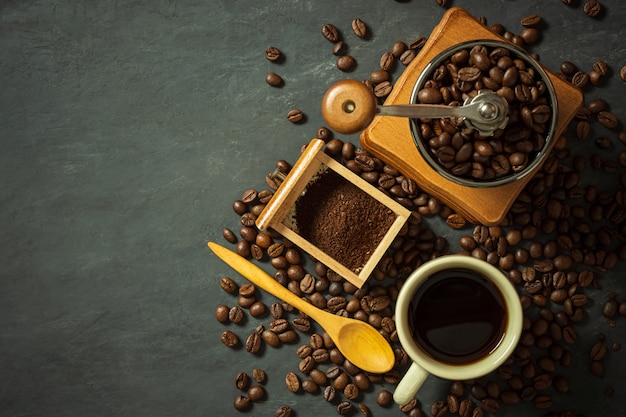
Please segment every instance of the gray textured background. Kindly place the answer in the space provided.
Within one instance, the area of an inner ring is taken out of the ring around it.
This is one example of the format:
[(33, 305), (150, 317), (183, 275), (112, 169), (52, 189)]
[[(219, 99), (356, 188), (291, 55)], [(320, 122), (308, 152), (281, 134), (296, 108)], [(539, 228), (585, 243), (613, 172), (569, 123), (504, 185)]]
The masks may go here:
[[(289, 394), (282, 383), (285, 373), (296, 368), (295, 345), (266, 350), (258, 356), (225, 348), (218, 339), (225, 326), (216, 322), (213, 309), (222, 302), (233, 306), (235, 300), (219, 290), (218, 278), (225, 274), (245, 282), (210, 254), (205, 242), (220, 239), (223, 226), (238, 226), (231, 205), (247, 187), (264, 188), (264, 178), (279, 157), (294, 162), (300, 149), (323, 123), (318, 103), (332, 81), (347, 78), (366, 79), (393, 42), (428, 35), (445, 11), (429, 0), (356, 2), (328, 0), (260, 1), (249, 0), (1, 1), (0, 10), (0, 416), (204, 416), (233, 415), (234, 374), (260, 367), (268, 371), (268, 400), (255, 406), (250, 414), (270, 416), (280, 404), (292, 404), (299, 417), (335, 414), (335, 410), (318, 396)], [(623, 24), (626, 18), (623, 2), (604, 0), (606, 11), (599, 20), (583, 15), (581, 0), (570, 8), (557, 1), (494, 1), (460, 0), (452, 2), (518, 33), (520, 17), (537, 12), (547, 21), (542, 42), (534, 48), (548, 68), (555, 69), (566, 58), (587, 69), (597, 57), (607, 61), (615, 73), (626, 61)], [(611, 353), (605, 380), (587, 376), (585, 357), (599, 330), (606, 333), (609, 341), (624, 340), (623, 318), (613, 330), (597, 314), (601, 301), (596, 301), (570, 372), (582, 375), (571, 384), (575, 394), (561, 399), (558, 406), (573, 407), (588, 416), (625, 415), (624, 352)], [(359, 67), (346, 75), (335, 69), (330, 44), (319, 33), (324, 23), (333, 23), (341, 30)], [(625, 118), (626, 86), (614, 73), (599, 89), (589, 89), (589, 97), (604, 96), (621, 119)], [(611, 289), (624, 299), (623, 263), (605, 277), (596, 300), (604, 300)], [(447, 384), (432, 377), (418, 397), (427, 413), (432, 401), (445, 395)], [(350, 32), (350, 21), (359, 16), (371, 29), (371, 39), (359, 40)], [(264, 60), (264, 49), (271, 45), (281, 48), (287, 59), (279, 65)], [(401, 414), (396, 408), (380, 409), (372, 401), (381, 384), (364, 397), (376, 416)], [(287, 81), (282, 89), (272, 89), (264, 83), (264, 75), (274, 69)], [(292, 125), (284, 117), (295, 106), (307, 113), (306, 124)], [(233, 328), (242, 338), (259, 323), (252, 319)], [(508, 409), (503, 415), (541, 415), (528, 408)], [(616, 396), (608, 402), (602, 391), (609, 384), (616, 388)]]

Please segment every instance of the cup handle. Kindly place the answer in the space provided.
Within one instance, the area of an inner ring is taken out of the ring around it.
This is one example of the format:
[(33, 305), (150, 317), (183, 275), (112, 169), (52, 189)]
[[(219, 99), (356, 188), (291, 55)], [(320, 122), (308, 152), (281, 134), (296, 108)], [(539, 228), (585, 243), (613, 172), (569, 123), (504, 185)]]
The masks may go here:
[(415, 362), (413, 362), (401, 380), (397, 385), (393, 395), (394, 401), (401, 406), (410, 402), (426, 379), (429, 373)]

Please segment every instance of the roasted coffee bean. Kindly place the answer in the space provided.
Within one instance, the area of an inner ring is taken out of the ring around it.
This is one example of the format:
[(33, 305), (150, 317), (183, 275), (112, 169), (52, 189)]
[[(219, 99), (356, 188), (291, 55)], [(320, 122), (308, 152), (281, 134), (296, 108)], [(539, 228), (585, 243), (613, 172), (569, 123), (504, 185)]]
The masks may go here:
[(337, 42), (339, 39), (339, 32), (336, 27), (332, 24), (326, 24), (322, 26), (322, 34), (328, 41), (333, 42)]
[(328, 385), (330, 386), (326, 386), (323, 392), (323, 397), (325, 401), (329, 402), (333, 402), (336, 396), (336, 389), (332, 386)]
[(448, 407), (448, 411), (451, 413), (455, 414), (459, 412), (459, 400), (457, 396), (453, 394), (448, 394), (446, 398), (446, 403)]
[(622, 81), (626, 82), (626, 65), (625, 65), (621, 67), (619, 74)]
[(262, 331), (261, 336), (261, 337), (266, 344), (272, 347), (278, 347), (280, 344), (280, 340), (278, 336), (274, 331), (267, 329)]
[(298, 123), (302, 121), (304, 116), (303, 112), (299, 109), (293, 109), (288, 112), (287, 117), (288, 120), (293, 123)]
[(590, 17), (594, 17), (598, 16), (601, 12), (602, 8), (602, 6), (599, 1), (595, 0), (587, 0), (583, 7), (583, 10), (586, 15)]
[(445, 401), (441, 400), (436, 400), (431, 406), (431, 413), (433, 417), (443, 417), (448, 411), (448, 407)]
[(265, 78), (267, 84), (274, 87), (279, 87), (283, 85), (284, 81), (281, 76), (274, 72), (268, 72)]
[(393, 398), (393, 394), (389, 391), (385, 389), (381, 389), (377, 394), (376, 398), (376, 402), (378, 406), (385, 407), (392, 403)]
[(522, 26), (527, 27), (532, 27), (536, 26), (540, 24), (542, 20), (540, 16), (537, 14), (532, 14), (522, 18), (520, 22)]
[(610, 129), (612, 129), (616, 127), (619, 123), (619, 121), (615, 115), (615, 114), (605, 110), (606, 111), (600, 111), (597, 115), (598, 121), (604, 126)]
[(356, 65), (356, 61), (352, 56), (348, 55), (343, 55), (338, 58), (337, 57), (336, 66), (339, 70), (346, 72), (353, 70)]
[(239, 288), (237, 284), (231, 278), (227, 277), (222, 277), (220, 281), (220, 287), (226, 292), (230, 294), (234, 294), (238, 292)]
[(223, 323), (227, 323), (229, 320), (229, 311), (230, 309), (225, 305), (218, 305), (216, 308), (215, 315), (218, 322)]
[(580, 88), (582, 88), (586, 86), (589, 80), (589, 77), (587, 73), (579, 70), (574, 74), (573, 74), (571, 82), (574, 85)]
[(310, 321), (308, 318), (302, 317), (298, 317), (300, 318), (294, 318), (292, 321), (292, 326), (297, 330), (306, 333), (310, 331), (311, 325)]
[(255, 381), (259, 383), (264, 383), (266, 379), (266, 373), (262, 369), (256, 368), (252, 370), (252, 376)]
[(401, 412), (407, 414), (418, 406), (418, 400), (414, 397), (407, 403), (399, 406)]
[(281, 57), (281, 52), (278, 48), (274, 47), (268, 47), (265, 51), (265, 57), (270, 61), (276, 61), (280, 59)]
[(355, 35), (360, 38), (365, 38), (367, 35), (367, 27), (365, 23), (360, 19), (359, 18), (355, 18), (352, 22), (351, 24), (352, 30)]
[(251, 401), (256, 402), (262, 400), (265, 396), (265, 390), (262, 386), (258, 385), (253, 385), (248, 389), (247, 393), (248, 397)]
[(481, 401), (481, 406), (485, 412), (492, 414), (496, 414), (500, 411), (500, 406), (499, 402), (495, 399), (491, 398), (486, 398)]
[(221, 340), (223, 344), (229, 347), (234, 347), (238, 346), (240, 342), (238, 336), (233, 332), (229, 330), (225, 330), (221, 335)]
[(358, 397), (359, 393), (359, 390), (357, 386), (353, 383), (348, 383), (350, 384), (347, 384), (343, 391), (344, 396), (349, 400), (354, 400)]
[(535, 397), (533, 401), (535, 408), (540, 409), (547, 409), (551, 407), (552, 405), (552, 398), (548, 395), (543, 394)]
[(246, 340), (245, 344), (245, 348), (247, 352), (254, 353), (258, 353), (261, 347), (262, 342), (261, 338), (259, 334), (255, 332), (251, 332)]
[(250, 399), (242, 395), (237, 395), (239, 396), (235, 397), (234, 404), (234, 408), (238, 411), (244, 411), (248, 410), (251, 406), (252, 403)]
[(416, 56), (416, 52), (411, 49), (407, 49), (401, 54), (399, 59), (400, 61), (403, 65), (409, 65), (413, 60)]
[(604, 343), (602, 342), (597, 342), (597, 343), (593, 345), (590, 351), (589, 355), (592, 360), (597, 361), (601, 360), (605, 355), (606, 353), (606, 347)]
[(293, 372), (289, 372), (286, 376), (285, 378), (285, 382), (288, 390), (292, 392), (297, 393), (300, 389), (301, 385), (299, 377)]
[(611, 319), (615, 316), (618, 310), (619, 306), (617, 302), (613, 297), (603, 304), (602, 308), (602, 313), (606, 318)]
[(274, 417), (291, 417), (292, 415), (292, 410), (290, 406), (286, 405), (283, 405), (278, 408), (274, 414)]
[(354, 408), (352, 403), (348, 401), (342, 401), (337, 405), (336, 410), (339, 415), (348, 415), (352, 414)]
[(598, 376), (602, 376), (604, 373), (604, 365), (601, 361), (597, 360), (595, 360), (591, 362), (589, 369), (592, 374)]
[(302, 381), (301, 386), (303, 390), (304, 391), (308, 393), (314, 394), (318, 392), (319, 390), (319, 385), (317, 384), (313, 381), (309, 379), (307, 379)]
[(234, 244), (237, 243), (237, 238), (235, 234), (232, 230), (228, 228), (224, 228), (223, 231), (223, 235), (224, 239), (230, 243)]
[(460, 417), (471, 417), (473, 414), (474, 408), (475, 406), (472, 400), (468, 399), (465, 399), (460, 402), (459, 407), (458, 413)]
[(250, 380), (249, 376), (244, 372), (240, 372), (236, 375), (235, 380), (235, 384), (238, 389), (243, 390), (247, 390), (249, 386)]
[(407, 45), (402, 41), (398, 41), (394, 42), (391, 48), (391, 54), (392, 54), (394, 58), (399, 58), (407, 49)]

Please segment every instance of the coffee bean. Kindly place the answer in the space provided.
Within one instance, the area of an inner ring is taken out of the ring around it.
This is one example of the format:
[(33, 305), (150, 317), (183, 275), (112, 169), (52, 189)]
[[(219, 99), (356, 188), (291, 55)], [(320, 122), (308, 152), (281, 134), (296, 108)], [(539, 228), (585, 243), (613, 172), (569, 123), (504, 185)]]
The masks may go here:
[(292, 415), (292, 410), (290, 406), (286, 405), (283, 405), (278, 408), (274, 414), (274, 417), (291, 417)]
[(238, 292), (239, 288), (238, 286), (231, 278), (227, 277), (222, 277), (220, 281), (220, 287), (226, 292), (230, 294), (234, 294)]
[(433, 417), (443, 417), (448, 411), (448, 407), (445, 401), (441, 400), (436, 400), (431, 406), (431, 413)]
[(538, 14), (532, 14), (522, 18), (520, 22), (522, 26), (527, 27), (532, 27), (536, 26), (541, 23), (542, 19), (541, 18)]
[(266, 373), (262, 369), (255, 368), (252, 372), (252, 376), (255, 381), (259, 383), (264, 383), (266, 379)]
[(300, 389), (301, 385), (300, 380), (297, 375), (293, 372), (289, 372), (286, 376), (285, 378), (285, 382), (288, 390), (292, 392), (297, 393)]
[(392, 69), (395, 62), (396, 57), (393, 52), (393, 51), (389, 52), (385, 52), (381, 57), (379, 63), (381, 69), (388, 72)]
[(265, 79), (267, 84), (274, 87), (279, 87), (283, 85), (284, 81), (281, 76), (274, 72), (268, 72)]
[(599, 1), (595, 0), (589, 0), (583, 5), (583, 10), (586, 15), (590, 17), (596, 17), (601, 13), (602, 7), (602, 6)]
[(264, 388), (262, 386), (258, 385), (253, 385), (248, 389), (247, 393), (248, 397), (252, 402), (256, 402), (261, 400), (265, 397), (266, 393)]
[(367, 34), (367, 27), (365, 23), (360, 19), (359, 18), (355, 18), (352, 22), (351, 24), (352, 30), (355, 35), (360, 38), (365, 38)]
[(618, 310), (619, 306), (617, 302), (617, 301), (613, 298), (605, 302), (605, 303), (602, 307), (602, 313), (606, 318), (611, 319), (615, 316)]
[(577, 71), (572, 77), (571, 83), (575, 86), (580, 88), (584, 88), (587, 84), (589, 80), (589, 76), (586, 72), (582, 71)]
[(619, 121), (616, 116), (612, 113), (608, 111), (602, 111), (597, 114), (598, 121), (604, 126), (610, 129), (612, 129), (616, 127), (619, 123)]
[(550, 396), (546, 395), (539, 395), (534, 398), (533, 403), (536, 409), (547, 409), (551, 407), (552, 405), (552, 399)]
[(267, 329), (261, 333), (261, 337), (264, 342), (268, 345), (272, 347), (278, 347), (280, 344), (280, 340), (278, 336), (274, 331)]
[(299, 331), (306, 333), (310, 331), (311, 325), (310, 321), (308, 318), (300, 317), (298, 318), (294, 318), (292, 321), (292, 326)]
[(407, 49), (401, 54), (399, 59), (402, 64), (406, 66), (410, 64), (416, 56), (416, 55), (415, 51), (411, 49)]
[(276, 61), (280, 59), (281, 57), (281, 52), (278, 48), (274, 47), (268, 47), (265, 51), (265, 57), (270, 61)]
[(302, 121), (304, 116), (302, 111), (299, 109), (293, 109), (288, 112), (287, 117), (290, 122), (294, 123), (298, 123)]
[(622, 81), (626, 82), (626, 65), (625, 65), (621, 67), (619, 74)]
[(245, 348), (247, 352), (254, 353), (258, 353), (261, 347), (262, 342), (261, 338), (258, 333), (254, 332), (252, 332), (248, 337), (246, 340), (245, 344)]
[(573, 63), (569, 61), (565, 61), (560, 64), (560, 69), (562, 73), (568, 76), (570, 76), (577, 72), (578, 70), (577, 66)]
[(323, 392), (323, 397), (325, 401), (329, 402), (333, 402), (336, 396), (336, 389), (332, 386), (328, 385), (330, 386), (326, 386)]
[(393, 86), (389, 81), (383, 81), (375, 87), (374, 92), (375, 97), (383, 98), (390, 94), (392, 90)]
[(498, 413), (500, 409), (500, 405), (498, 401), (496, 399), (490, 398), (486, 398), (481, 401), (481, 406), (485, 412), (492, 414), (494, 414)]
[(348, 415), (352, 414), (353, 410), (353, 405), (351, 402), (347, 401), (342, 401), (337, 405), (336, 410), (339, 415)]
[(222, 334), (221, 336), (221, 340), (223, 344), (229, 347), (234, 347), (238, 346), (240, 342), (239, 339), (235, 333), (229, 330), (225, 330)]
[(446, 218), (446, 224), (450, 227), (454, 229), (460, 229), (464, 227), (466, 223), (466, 220), (460, 215), (455, 213), (453, 214), (452, 214)]
[(356, 65), (356, 61), (352, 56), (348, 55), (344, 55), (337, 58), (336, 63), (336, 67), (340, 70), (346, 72), (352, 71)]
[(238, 389), (243, 390), (247, 390), (250, 382), (250, 379), (248, 375), (244, 372), (240, 372), (236, 375), (235, 380), (235, 384)]
[(388, 406), (391, 402), (393, 398), (393, 396), (391, 392), (385, 389), (381, 389), (377, 394), (376, 398), (376, 402), (378, 406), (384, 407)]
[(235, 399), (234, 402), (234, 408), (238, 411), (244, 411), (248, 410), (251, 406), (251, 404), (252, 404), (250, 399), (242, 395), (238, 395)]
[(409, 43), (408, 48), (411, 50), (418, 50), (422, 48), (425, 44), (427, 42), (427, 38), (423, 36), (419, 36)]
[(459, 412), (459, 400), (457, 396), (453, 394), (448, 394), (446, 398), (446, 403), (448, 407), (448, 411), (451, 413), (455, 414)]
[(472, 400), (468, 399), (465, 399), (460, 402), (459, 407), (458, 413), (460, 417), (471, 417), (473, 414), (474, 408), (475, 406)]
[(229, 311), (230, 309), (225, 305), (218, 305), (216, 308), (215, 315), (218, 322), (223, 323), (227, 323), (229, 320)]
[(335, 42), (339, 40), (339, 33), (336, 27), (332, 24), (326, 24), (322, 26), (322, 33), (324, 37), (325, 38), (329, 41), (331, 42)]

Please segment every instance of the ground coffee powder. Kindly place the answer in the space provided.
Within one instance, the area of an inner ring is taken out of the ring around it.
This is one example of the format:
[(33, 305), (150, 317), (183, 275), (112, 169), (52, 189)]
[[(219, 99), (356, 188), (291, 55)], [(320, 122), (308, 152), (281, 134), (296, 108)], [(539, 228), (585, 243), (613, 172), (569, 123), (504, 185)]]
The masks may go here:
[(394, 212), (331, 169), (327, 170), (307, 186), (306, 192), (295, 203), (295, 221), (298, 233), (305, 239), (354, 272), (358, 274), (374, 251), (396, 218)]

